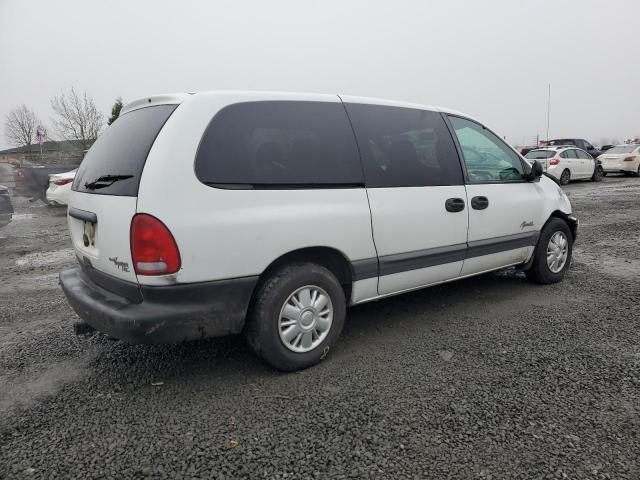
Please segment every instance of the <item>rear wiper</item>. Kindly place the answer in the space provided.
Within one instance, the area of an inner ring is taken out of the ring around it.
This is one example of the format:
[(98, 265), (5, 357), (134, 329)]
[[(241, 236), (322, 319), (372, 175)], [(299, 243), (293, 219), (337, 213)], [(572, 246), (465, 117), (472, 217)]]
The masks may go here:
[(103, 188), (111, 186), (114, 183), (118, 181), (128, 179), (133, 177), (133, 175), (103, 175), (94, 180), (90, 182), (85, 182), (84, 187), (91, 190)]

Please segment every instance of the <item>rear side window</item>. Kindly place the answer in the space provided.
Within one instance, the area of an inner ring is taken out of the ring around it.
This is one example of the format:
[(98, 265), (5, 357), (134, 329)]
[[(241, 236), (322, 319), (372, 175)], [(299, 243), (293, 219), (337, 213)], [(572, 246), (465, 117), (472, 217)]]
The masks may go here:
[(346, 109), (353, 124), (364, 165), (366, 185), (373, 188), (379, 187), (458, 185), (463, 183), (462, 170), (453, 140), (440, 113), (410, 108), (360, 104), (346, 104)]
[(593, 159), (593, 157), (588, 153), (582, 150), (576, 150), (576, 155), (577, 153), (578, 158), (583, 159)]
[(571, 149), (563, 151), (560, 155), (562, 159), (563, 158), (572, 159), (578, 158), (576, 154), (576, 150), (572, 149)]
[(335, 187), (362, 186), (364, 182), (361, 165), (353, 132), (342, 104), (325, 102), (283, 101), (262, 101), (233, 104), (218, 112), (207, 128), (201, 141), (195, 163), (195, 172), (198, 179), (205, 184), (223, 188), (283, 188), (300, 186)]
[(117, 119), (96, 141), (87, 153), (78, 170), (73, 185), (73, 190), (90, 193), (123, 196), (137, 196), (140, 179), (145, 162), (152, 145), (165, 122), (178, 105), (157, 105), (128, 112)]

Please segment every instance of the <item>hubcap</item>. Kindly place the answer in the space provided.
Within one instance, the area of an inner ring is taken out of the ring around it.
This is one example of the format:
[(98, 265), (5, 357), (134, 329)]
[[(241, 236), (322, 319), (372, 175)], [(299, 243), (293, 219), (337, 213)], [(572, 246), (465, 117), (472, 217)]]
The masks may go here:
[(547, 263), (549, 268), (552, 273), (559, 273), (565, 266), (568, 256), (569, 245), (568, 240), (564, 232), (558, 231), (552, 235), (549, 241), (547, 249)]
[(324, 341), (330, 330), (333, 318), (333, 307), (330, 297), (322, 288), (315, 286), (304, 286), (292, 293), (285, 302), (281, 310), (279, 318), (279, 336), (286, 348), (297, 353), (303, 353), (311, 351)]

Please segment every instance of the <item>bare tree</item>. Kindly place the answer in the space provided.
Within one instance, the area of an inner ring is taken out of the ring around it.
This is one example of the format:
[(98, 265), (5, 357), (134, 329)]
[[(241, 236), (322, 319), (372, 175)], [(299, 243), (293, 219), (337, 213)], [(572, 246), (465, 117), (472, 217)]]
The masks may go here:
[(10, 144), (19, 147), (26, 147), (29, 153), (32, 154), (32, 144), (38, 127), (41, 123), (34, 111), (22, 104), (8, 113), (5, 118), (5, 135)]
[(51, 100), (51, 105), (57, 118), (52, 119), (54, 126), (59, 136), (66, 140), (78, 140), (82, 141), (84, 149), (88, 149), (99, 134), (104, 122), (104, 115), (98, 111), (92, 98), (87, 95), (86, 90), (81, 96), (77, 94), (73, 86), (68, 94), (62, 93)]

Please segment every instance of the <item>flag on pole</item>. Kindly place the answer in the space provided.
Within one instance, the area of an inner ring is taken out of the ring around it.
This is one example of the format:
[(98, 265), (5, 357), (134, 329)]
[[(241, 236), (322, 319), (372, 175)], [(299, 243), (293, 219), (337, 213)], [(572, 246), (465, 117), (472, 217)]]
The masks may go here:
[(38, 126), (36, 130), (36, 143), (43, 145), (43, 144), (45, 140), (45, 131), (43, 127), (39, 126)]

